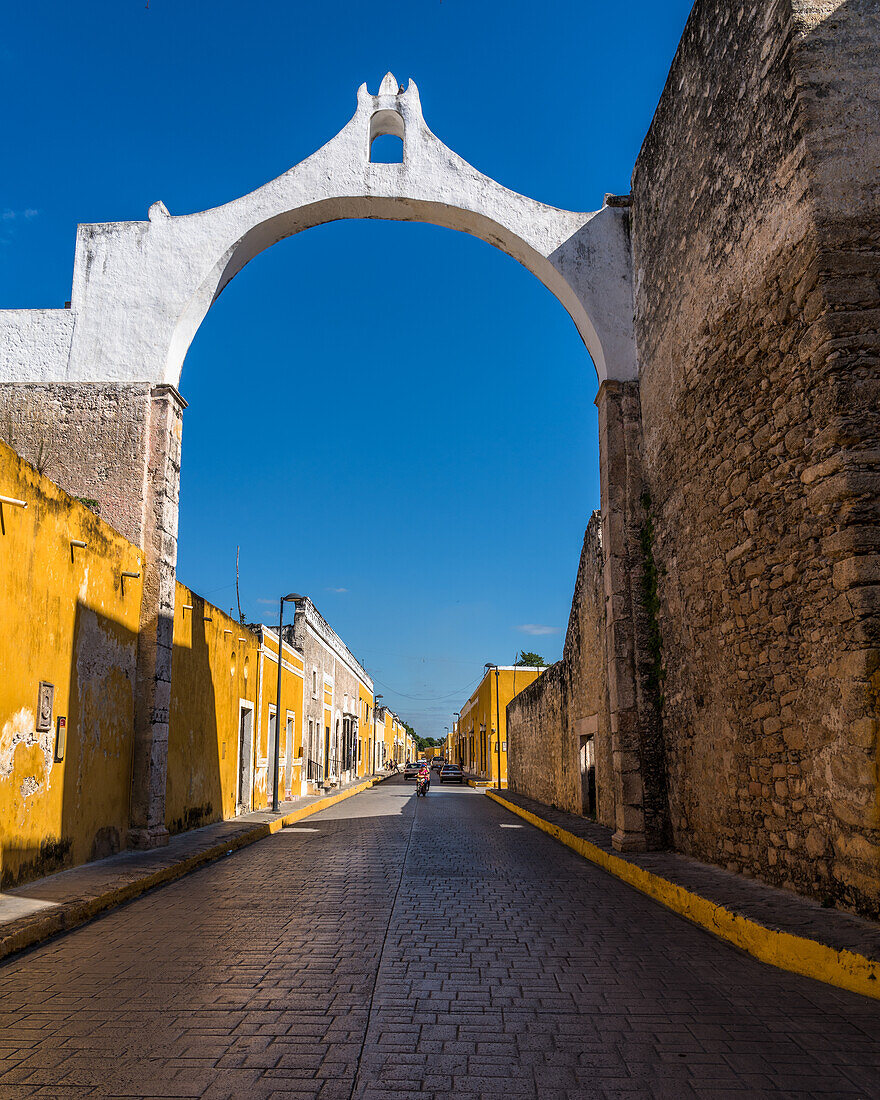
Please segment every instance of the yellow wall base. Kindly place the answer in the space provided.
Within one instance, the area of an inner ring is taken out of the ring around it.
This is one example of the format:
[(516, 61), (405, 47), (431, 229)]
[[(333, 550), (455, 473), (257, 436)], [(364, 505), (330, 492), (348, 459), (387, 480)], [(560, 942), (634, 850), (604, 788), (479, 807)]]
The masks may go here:
[(765, 963), (876, 999), (880, 999), (880, 963), (845, 949), (837, 950), (813, 940), (768, 928), (612, 854), (524, 809), (491, 791), (486, 791), (490, 798), (620, 879), (674, 911)]

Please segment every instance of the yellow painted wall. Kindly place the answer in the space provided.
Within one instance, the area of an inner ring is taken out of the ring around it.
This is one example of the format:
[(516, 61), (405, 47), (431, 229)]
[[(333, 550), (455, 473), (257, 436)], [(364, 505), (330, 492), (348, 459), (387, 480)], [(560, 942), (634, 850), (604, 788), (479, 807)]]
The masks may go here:
[(166, 824), (172, 834), (235, 815), (238, 790), (238, 763), (240, 700), (245, 698), (256, 706), (260, 648), (257, 636), (179, 582), (176, 587), (173, 639), (172, 678), (166, 793)]
[(360, 753), (357, 773), (359, 778), (370, 773), (370, 747), (372, 736), (372, 708), (374, 704), (373, 694), (359, 681), (359, 712), (358, 735), (360, 743)]
[(385, 715), (384, 735), (385, 751), (385, 761), (388, 762), (394, 759), (395, 725), (395, 721), (391, 712), (386, 710)]
[[(141, 573), (141, 551), (36, 471), (0, 441), (0, 495), (25, 500), (29, 506), (0, 505), (0, 621), (3, 631), (0, 648), (0, 876), (5, 886), (113, 852), (125, 844), (129, 818), (135, 668), (141, 596), (141, 578), (122, 579), (122, 571)], [(36, 716), (40, 680), (55, 685), (50, 731), (37, 732)], [(59, 715), (68, 719), (64, 760), (55, 761), (56, 720)], [(87, 543), (87, 547), (73, 547), (72, 539)]]
[[(6, 887), (125, 848), (129, 824), (137, 648), (141, 598), (142, 551), (36, 471), (0, 441), (0, 495), (28, 504), (0, 503), (0, 807), (0, 883)], [(270, 798), (268, 746), (269, 707), (276, 702), (277, 644), (267, 633), (262, 647), (256, 635), (181, 584), (176, 585), (165, 822), (172, 833), (234, 816), (239, 800), (240, 702), (253, 704), (251, 764), (242, 791), (245, 810), (265, 808)], [(301, 657), (286, 646), (282, 689), (281, 754), (283, 796), (301, 794), (303, 683)], [(40, 681), (54, 685), (49, 729), (36, 729)], [(56, 723), (60, 715), (67, 719), (64, 759), (56, 759)], [(364, 723), (359, 773), (368, 772), (370, 723)], [(289, 767), (284, 719), (289, 710), (294, 716)], [(325, 727), (332, 724), (332, 688), (326, 687)], [(371, 693), (361, 685), (362, 705), (374, 705)]]
[[(303, 685), (303, 661), (299, 654), (285, 644), (283, 648), (284, 663), (298, 671), (294, 672), (286, 667), (282, 668), (281, 700), (284, 717), (279, 725), (281, 733), (279, 768), (281, 779), (280, 791), (282, 800), (291, 792), (298, 795), (301, 776), (301, 765), (296, 765), (287, 770), (285, 765), (287, 757), (286, 729), (288, 712), (292, 712), (292, 759), (300, 759), (302, 755)], [(264, 809), (271, 805), (272, 793), (271, 770), (275, 760), (269, 758), (269, 729), (270, 707), (275, 708), (277, 701), (277, 642), (274, 637), (267, 634), (264, 641), (264, 651), (261, 655), (261, 677), (259, 725), (255, 742), (257, 746), (253, 795), (253, 809)]]
[(487, 670), (480, 684), (462, 708), (453, 755), (454, 762), (461, 762), (464, 768), (488, 779), (494, 784), (498, 784), (499, 747), (496, 726), (500, 720), (500, 742), (501, 787), (507, 786), (507, 741), (506, 708), (512, 698), (541, 675), (545, 669), (501, 667), (498, 676), (498, 704), (496, 708), (496, 676), (494, 670)]

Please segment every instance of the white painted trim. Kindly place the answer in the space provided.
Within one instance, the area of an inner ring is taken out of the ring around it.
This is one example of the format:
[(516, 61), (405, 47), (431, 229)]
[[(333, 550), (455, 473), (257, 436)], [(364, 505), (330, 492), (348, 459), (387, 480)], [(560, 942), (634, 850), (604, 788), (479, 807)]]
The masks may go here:
[[(300, 679), (304, 679), (304, 674), (302, 670), (292, 665), (284, 659), (282, 667), (286, 670), (299, 677)], [(277, 664), (278, 659), (276, 653), (265, 647), (261, 647), (264, 654), (271, 662)]]
[[(282, 642), (282, 651), (294, 656), (300, 660), (305, 665), (304, 653), (291, 646), (286, 642)], [(278, 634), (270, 627), (262, 623), (260, 629), (270, 638), (274, 641), (277, 648), (278, 644)], [(264, 640), (262, 646), (267, 652), (271, 654), (271, 650), (266, 645)], [(277, 659), (277, 653), (273, 656)]]

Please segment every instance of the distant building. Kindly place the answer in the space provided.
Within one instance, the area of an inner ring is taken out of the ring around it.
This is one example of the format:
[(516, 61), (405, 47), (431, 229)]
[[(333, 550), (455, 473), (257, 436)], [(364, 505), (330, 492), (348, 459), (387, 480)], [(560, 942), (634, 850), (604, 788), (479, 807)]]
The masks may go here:
[(365, 773), (364, 740), (361, 720), (368, 727), (373, 698), (373, 681), (342, 640), (319, 613), (310, 599), (305, 597), (296, 601), (293, 624), (284, 636), (302, 656), (305, 682), (303, 694), (303, 757), (306, 781), (316, 787), (335, 786)]
[[(461, 709), (460, 716), (454, 727), (448, 759), (461, 765), (463, 769), (498, 786), (507, 786), (507, 741), (506, 708), (515, 695), (534, 681), (545, 671), (545, 667), (515, 666), (498, 666), (498, 695), (496, 704), (496, 673), (494, 669), (487, 669), (479, 685)], [(500, 737), (497, 728), (500, 721)]]

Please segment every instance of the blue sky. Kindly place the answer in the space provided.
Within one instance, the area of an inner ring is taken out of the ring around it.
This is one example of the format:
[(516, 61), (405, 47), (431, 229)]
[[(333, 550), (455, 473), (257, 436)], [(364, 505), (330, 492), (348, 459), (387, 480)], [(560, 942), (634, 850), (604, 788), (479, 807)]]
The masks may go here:
[[(535, 277), (483, 242), (429, 225), (343, 221), (307, 231), (259, 255), (226, 289), (195, 336), (180, 382), (186, 400), (180, 523), (179, 578), (225, 609), (234, 607), (235, 546), (241, 546), (242, 604), (248, 618), (272, 621), (282, 591), (307, 592), (375, 678), (388, 703), (426, 735), (442, 735), (489, 660), (510, 664), (521, 647), (555, 660), (561, 652), (584, 526), (599, 501), (594, 369), (568, 315)], [(173, 215), (209, 208), (252, 190), (313, 152), (349, 121), (361, 81), (374, 92), (386, 70), (418, 82), (427, 125), (458, 154), (506, 186), (553, 205), (579, 210), (598, 209), (605, 192), (625, 192), (690, 7), (690, 0), (628, 3), (433, 0), (408, 4), (233, 2), (92, 0), (86, 5), (37, 2), (6, 7), (0, 50), (5, 135), (0, 188), (0, 308), (60, 306), (69, 298), (76, 223), (146, 218), (149, 204), (161, 198)]]

